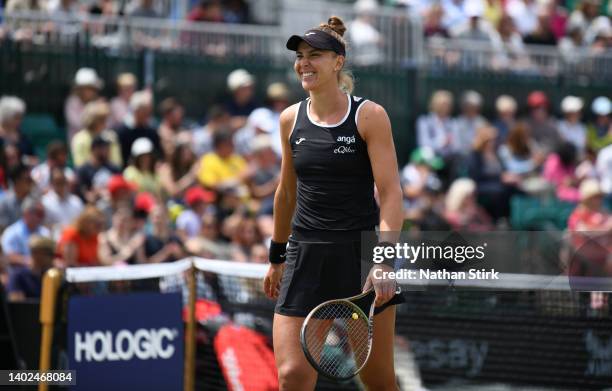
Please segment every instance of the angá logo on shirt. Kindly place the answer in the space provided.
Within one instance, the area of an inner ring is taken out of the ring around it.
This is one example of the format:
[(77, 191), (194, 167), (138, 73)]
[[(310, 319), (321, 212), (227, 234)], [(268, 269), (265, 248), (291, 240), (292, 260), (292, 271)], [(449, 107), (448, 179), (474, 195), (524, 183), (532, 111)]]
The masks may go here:
[(354, 144), (356, 142), (354, 134), (353, 136), (338, 136), (336, 141), (339, 142), (343, 142), (349, 145), (352, 144)]

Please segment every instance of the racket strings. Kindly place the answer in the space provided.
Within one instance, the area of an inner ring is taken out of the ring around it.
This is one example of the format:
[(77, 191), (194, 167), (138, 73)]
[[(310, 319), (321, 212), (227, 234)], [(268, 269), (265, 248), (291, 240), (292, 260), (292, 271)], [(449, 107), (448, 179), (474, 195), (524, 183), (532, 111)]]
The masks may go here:
[(349, 303), (331, 303), (318, 309), (311, 317), (305, 329), (305, 335), (306, 347), (310, 355), (321, 371), (331, 377), (346, 378), (354, 375), (366, 362), (370, 346), (369, 342), (370, 332), (368, 320)]

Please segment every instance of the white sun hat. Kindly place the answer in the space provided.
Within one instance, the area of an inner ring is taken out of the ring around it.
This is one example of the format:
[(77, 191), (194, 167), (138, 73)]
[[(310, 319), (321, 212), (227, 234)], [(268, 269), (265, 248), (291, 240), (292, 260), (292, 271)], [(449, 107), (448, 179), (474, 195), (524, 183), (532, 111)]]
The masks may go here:
[(608, 116), (612, 111), (612, 103), (610, 99), (605, 96), (600, 96), (593, 100), (591, 107), (594, 114), (602, 116)]
[(573, 113), (581, 111), (583, 107), (583, 102), (581, 98), (574, 96), (567, 96), (562, 100), (561, 105), (561, 110), (565, 113)]
[(238, 69), (233, 71), (228, 75), (227, 80), (227, 85), (230, 91), (234, 91), (241, 87), (249, 86), (254, 84), (255, 80), (254, 76), (244, 69)]
[(101, 89), (103, 85), (103, 81), (99, 77), (97, 73), (94, 69), (90, 68), (80, 68), (75, 75), (74, 82), (75, 86), (80, 87), (91, 86), (96, 88)]
[(153, 152), (154, 148), (153, 144), (149, 138), (142, 137), (135, 140), (131, 148), (131, 152), (132, 156), (136, 157), (145, 154)]

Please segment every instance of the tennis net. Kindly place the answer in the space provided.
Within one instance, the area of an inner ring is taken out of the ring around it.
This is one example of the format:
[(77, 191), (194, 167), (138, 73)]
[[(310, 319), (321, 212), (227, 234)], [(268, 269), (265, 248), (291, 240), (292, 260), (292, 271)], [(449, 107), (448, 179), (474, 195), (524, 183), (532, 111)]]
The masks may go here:
[[(482, 281), (460, 281), (450, 284), (447, 280), (427, 281), (400, 281), (406, 302), (397, 307), (395, 357), (396, 373), (402, 390), (416, 390), (423, 386), (431, 390), (468, 390), (472, 386), (490, 390), (492, 384), (505, 385), (503, 389), (524, 390), (533, 388), (551, 390), (602, 390), (612, 385), (612, 300), (610, 292), (579, 292), (571, 289), (574, 285), (562, 276), (503, 274), (498, 282)], [(165, 265), (107, 269), (95, 268), (67, 272), (63, 296), (126, 293), (137, 291), (183, 292), (183, 302), (187, 304), (188, 294), (186, 273), (193, 261), (196, 271), (196, 313), (197, 323), (196, 342), (196, 390), (278, 389), (272, 348), (272, 321), (274, 305), (262, 292), (262, 281), (268, 265), (231, 262), (196, 258)], [(316, 390), (360, 390), (357, 380), (339, 385), (320, 378)]]
[[(546, 389), (604, 389), (612, 384), (612, 300), (608, 292), (580, 292), (571, 289), (576, 285), (569, 282), (566, 276), (502, 274), (496, 284), (486, 280), (460, 281), (450, 285), (448, 281), (401, 281), (406, 302), (397, 308), (396, 339), (396, 365), (399, 381), (404, 390), (417, 389), (421, 380), (428, 389), (444, 388), (453, 383), (453, 389), (460, 389), (457, 384), (471, 385), (504, 384), (521, 389), (530, 386)], [(210, 298), (218, 302), (223, 313), (236, 322), (256, 330), (270, 337), (273, 305), (262, 293), (261, 282), (267, 269), (266, 265), (236, 263), (199, 259), (195, 265), (216, 296)], [(345, 385), (349, 388), (358, 385)]]

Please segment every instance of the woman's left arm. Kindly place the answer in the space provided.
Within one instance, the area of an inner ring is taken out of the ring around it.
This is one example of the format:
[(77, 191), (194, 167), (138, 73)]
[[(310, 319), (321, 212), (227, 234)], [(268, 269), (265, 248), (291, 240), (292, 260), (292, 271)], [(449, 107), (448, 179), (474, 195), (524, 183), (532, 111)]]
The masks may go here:
[[(358, 118), (358, 129), (362, 137), (366, 141), (375, 183), (379, 194), (380, 210), (380, 232), (400, 232), (403, 222), (402, 193), (399, 176), (399, 172), (389, 117), (383, 107), (373, 102), (366, 102), (360, 111)], [(390, 237), (387, 241), (396, 241), (398, 237)]]
[[(398, 168), (390, 121), (386, 112), (380, 105), (372, 102), (365, 102), (358, 116), (358, 130), (366, 143), (376, 186), (379, 194), (380, 212), (379, 241), (394, 243), (398, 241), (401, 228), (403, 223), (402, 192), (400, 184)], [(395, 295), (396, 285), (394, 280), (374, 277), (374, 270), (378, 268), (387, 268), (383, 265), (374, 265), (365, 283), (364, 290), (373, 287), (376, 293), (376, 305), (379, 306), (390, 300)]]

